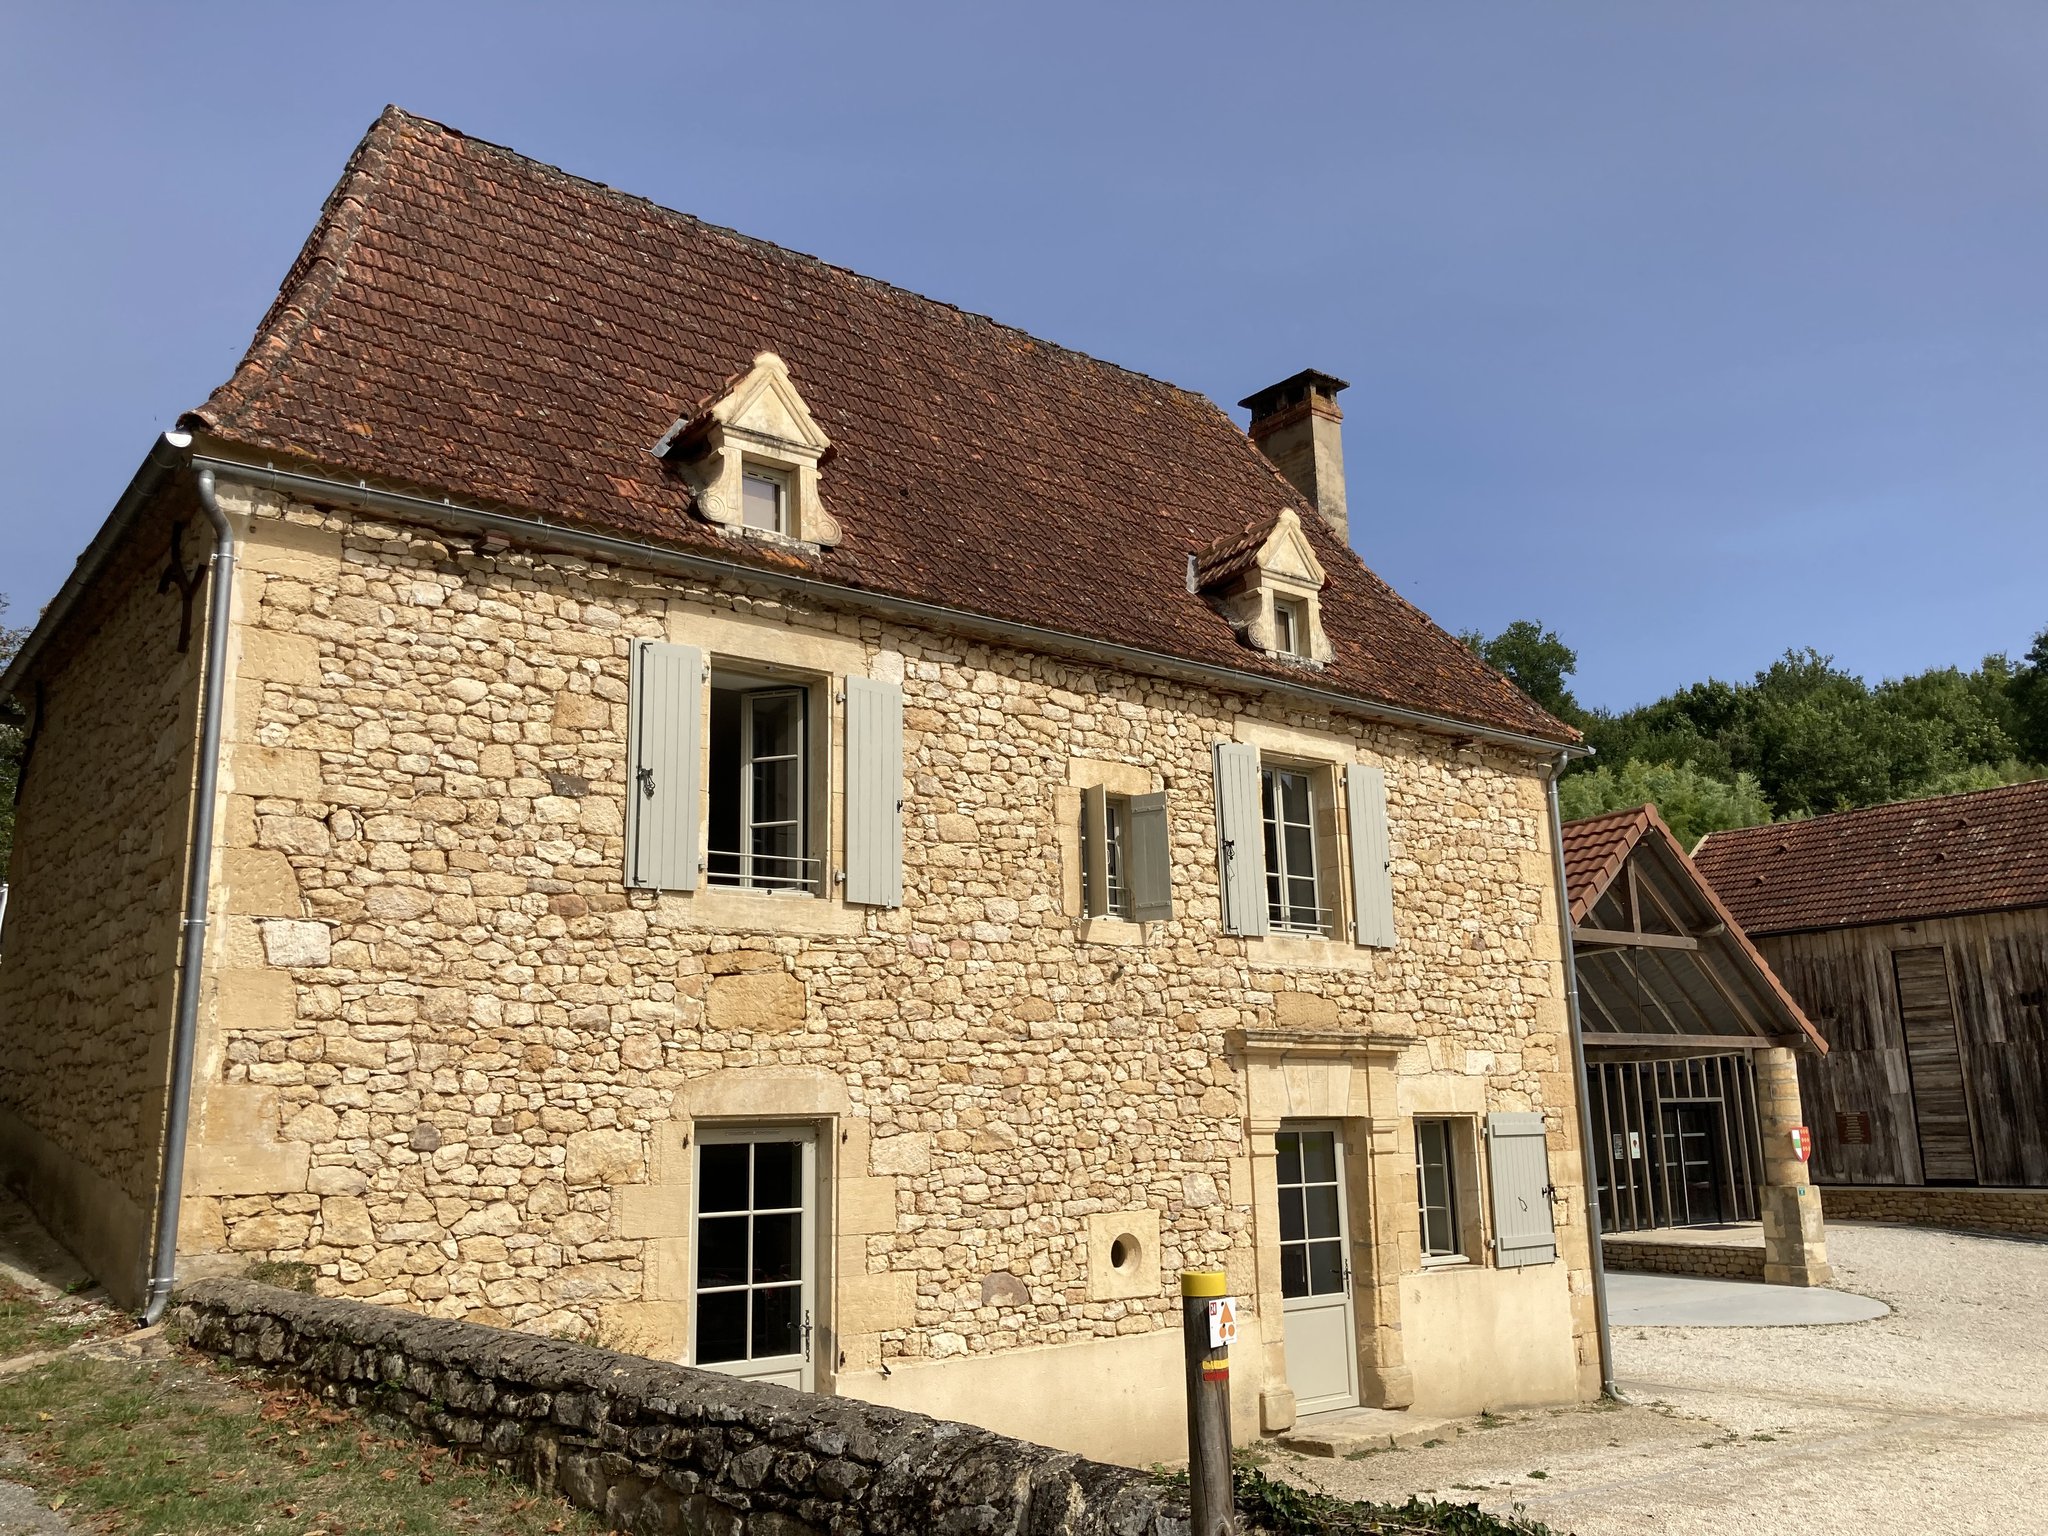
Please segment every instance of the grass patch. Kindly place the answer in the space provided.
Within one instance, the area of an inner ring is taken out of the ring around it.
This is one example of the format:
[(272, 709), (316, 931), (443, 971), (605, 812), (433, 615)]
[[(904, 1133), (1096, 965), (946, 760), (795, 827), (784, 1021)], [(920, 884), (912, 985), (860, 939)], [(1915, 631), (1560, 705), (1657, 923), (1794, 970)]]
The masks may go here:
[(0, 1427), (27, 1451), (28, 1463), (10, 1472), (71, 1513), (90, 1514), (93, 1529), (111, 1536), (183, 1536), (226, 1531), (271, 1532), (281, 1536), (361, 1536), (362, 1532), (596, 1536), (604, 1526), (554, 1495), (544, 1496), (482, 1468), (457, 1464), (444, 1448), (390, 1436), (302, 1391), (219, 1370), (194, 1355), (145, 1364), (72, 1357), (0, 1381)]
[(0, 1280), (0, 1360), (65, 1348), (85, 1336), (89, 1329), (84, 1322), (52, 1316), (43, 1304), (24, 1289)]

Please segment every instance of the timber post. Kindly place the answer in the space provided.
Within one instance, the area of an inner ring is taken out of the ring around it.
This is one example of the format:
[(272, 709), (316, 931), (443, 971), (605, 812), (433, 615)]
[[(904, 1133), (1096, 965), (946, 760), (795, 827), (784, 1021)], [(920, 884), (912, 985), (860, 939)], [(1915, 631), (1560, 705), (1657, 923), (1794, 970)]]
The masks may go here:
[(1211, 1345), (1211, 1301), (1227, 1296), (1227, 1276), (1221, 1271), (1185, 1271), (1181, 1280), (1189, 1452), (1190, 1536), (1231, 1536), (1235, 1530), (1230, 1415), (1229, 1344)]

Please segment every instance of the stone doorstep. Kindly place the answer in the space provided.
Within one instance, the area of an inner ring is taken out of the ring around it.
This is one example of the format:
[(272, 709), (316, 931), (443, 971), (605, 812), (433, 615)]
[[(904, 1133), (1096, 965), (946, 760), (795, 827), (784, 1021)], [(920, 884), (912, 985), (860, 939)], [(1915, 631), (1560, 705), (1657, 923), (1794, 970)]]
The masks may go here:
[(1275, 1438), (1280, 1447), (1303, 1455), (1331, 1458), (1348, 1458), (1394, 1449), (1416, 1448), (1433, 1439), (1451, 1439), (1464, 1432), (1464, 1426), (1474, 1421), (1472, 1416), (1430, 1416), (1395, 1410), (1360, 1408), (1313, 1416)]

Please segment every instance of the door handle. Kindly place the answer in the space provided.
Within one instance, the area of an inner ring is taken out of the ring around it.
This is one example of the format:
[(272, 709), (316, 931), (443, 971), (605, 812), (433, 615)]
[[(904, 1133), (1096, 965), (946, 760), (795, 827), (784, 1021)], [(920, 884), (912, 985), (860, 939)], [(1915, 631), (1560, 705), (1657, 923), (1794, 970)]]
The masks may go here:
[(807, 1308), (804, 1314), (802, 1327), (803, 1345), (803, 1357), (806, 1363), (810, 1363), (811, 1357), (813, 1326), (810, 1312)]

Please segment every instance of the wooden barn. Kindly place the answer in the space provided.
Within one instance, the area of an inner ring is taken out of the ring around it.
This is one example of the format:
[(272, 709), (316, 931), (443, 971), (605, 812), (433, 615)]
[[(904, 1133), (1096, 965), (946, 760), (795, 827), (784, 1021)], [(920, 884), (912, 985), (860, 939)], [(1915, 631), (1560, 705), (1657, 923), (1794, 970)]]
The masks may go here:
[(2048, 1186), (2048, 782), (2035, 782), (1711, 835), (1696, 849), (1695, 860), (1833, 1048), (1801, 1065), (1815, 1135), (1814, 1178), (1825, 1185)]
[[(1759, 1221), (1818, 1243), (1818, 1215), (1790, 1134), (1801, 1120), (1794, 1058), (1818, 1059), (1828, 1048), (1654, 809), (1646, 806), (1567, 823), (1563, 831), (1602, 1231), (1610, 1233)], [(1818, 1266), (1817, 1253), (1785, 1262), (1803, 1273)], [(1783, 1194), (1775, 1223), (1769, 1210), (1774, 1186)], [(1797, 1213), (1811, 1205), (1811, 1224)]]

